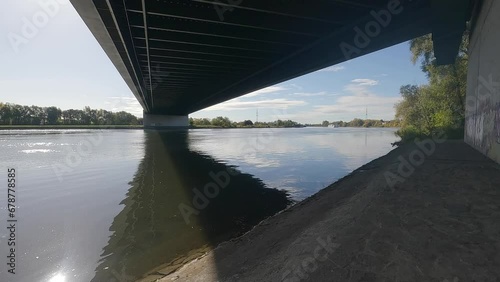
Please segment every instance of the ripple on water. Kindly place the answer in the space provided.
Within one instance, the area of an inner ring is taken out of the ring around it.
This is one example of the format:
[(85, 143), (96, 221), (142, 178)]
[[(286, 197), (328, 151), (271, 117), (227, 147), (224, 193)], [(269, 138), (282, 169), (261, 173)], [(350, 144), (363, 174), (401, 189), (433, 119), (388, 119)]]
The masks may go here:
[(20, 152), (28, 154), (37, 153), (45, 153), (56, 152), (60, 152), (60, 151), (48, 149), (30, 149), (28, 150), (22, 150), (18, 152)]

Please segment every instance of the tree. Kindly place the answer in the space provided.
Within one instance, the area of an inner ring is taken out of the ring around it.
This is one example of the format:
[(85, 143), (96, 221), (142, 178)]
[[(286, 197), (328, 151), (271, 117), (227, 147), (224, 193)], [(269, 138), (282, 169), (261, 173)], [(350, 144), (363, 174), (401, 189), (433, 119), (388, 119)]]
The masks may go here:
[(58, 108), (51, 106), (53, 107), (49, 107), (45, 110), (47, 117), (47, 123), (51, 125), (52, 125), (56, 124), (61, 115), (61, 110)]
[(28, 106), (6, 103), (0, 103), (0, 124), (17, 125), (23, 124), (30, 125), (51, 124), (51, 125), (59, 123), (60, 118), (63, 124), (72, 124), (87, 125), (91, 124), (108, 125), (116, 124), (125, 125), (134, 125), (142, 123), (142, 118), (140, 122), (135, 115), (125, 112), (114, 113), (101, 109), (92, 109), (89, 107), (85, 107), (84, 110), (80, 110), (70, 109), (62, 111), (58, 108), (53, 106), (49, 107)]
[(87, 125), (91, 124), (92, 112), (90, 107), (89, 106), (85, 106), (81, 116), (83, 124)]
[(0, 122), (3, 124), (11, 124), (12, 120), (12, 116), (11, 105), (7, 103), (6, 104), (0, 103)]
[(324, 127), (328, 127), (330, 123), (330, 122), (326, 120), (322, 122), (322, 126)]
[(231, 127), (231, 121), (226, 117), (219, 116), (213, 119), (212, 119), (211, 123), (213, 126), (224, 127)]
[(465, 106), (467, 71), (468, 57), (467, 53), (469, 41), (469, 31), (467, 30), (463, 36), (458, 55), (454, 64), (445, 66), (437, 66), (433, 50), (433, 44), (431, 35), (427, 35), (414, 39), (410, 43), (410, 48), (412, 55), (411, 61), (415, 64), (420, 61), (422, 71), (426, 74), (429, 79), (429, 85), (415, 86), (417, 85), (406, 85), (401, 87), (400, 92), (403, 100), (395, 105), (396, 113), (396, 120), (401, 123), (401, 128), (397, 133), (402, 137), (403, 141), (411, 140), (420, 135), (429, 135), (439, 130), (455, 133), (459, 132), (463, 135), (463, 129), (465, 121)]
[(129, 113), (122, 111), (118, 112), (113, 114), (113, 124), (118, 125), (136, 125), (137, 123), (137, 117)]
[(354, 118), (351, 122), (350, 121), (348, 126), (353, 127), (362, 127), (364, 125), (364, 121), (362, 119), (356, 118), (355, 119)]
[(244, 120), (243, 122), (243, 126), (253, 126), (253, 122), (250, 120)]

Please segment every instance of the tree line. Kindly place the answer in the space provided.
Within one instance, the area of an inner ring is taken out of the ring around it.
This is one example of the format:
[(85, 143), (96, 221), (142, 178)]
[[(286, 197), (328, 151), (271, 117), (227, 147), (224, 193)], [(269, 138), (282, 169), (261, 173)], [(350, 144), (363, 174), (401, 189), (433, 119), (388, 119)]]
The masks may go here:
[(73, 109), (63, 110), (53, 106), (49, 107), (29, 106), (21, 105), (10, 103), (0, 103), (0, 124), (5, 125), (86, 125), (137, 125), (142, 124), (142, 119), (124, 111), (114, 112), (101, 109), (92, 109), (86, 105), (83, 110)]
[(212, 119), (204, 118), (189, 118), (189, 122), (190, 126), (195, 127), (209, 127), (232, 128), (258, 128), (281, 127), (285, 128), (296, 127), (303, 127), (305, 126), (295, 121), (289, 120), (278, 120), (271, 122), (254, 122), (250, 120), (246, 120), (238, 122), (232, 121), (227, 117), (218, 116), (218, 117)]
[(341, 127), (398, 127), (400, 126), (398, 121), (394, 120), (386, 121), (382, 119), (378, 120), (374, 119), (362, 119), (356, 118), (348, 122), (340, 121), (338, 121), (330, 122), (326, 120), (324, 121), (320, 124), (310, 125), (313, 126), (321, 126), (326, 127), (330, 126)]
[(250, 120), (246, 120), (238, 122), (232, 121), (227, 117), (220, 116), (212, 119), (204, 118), (189, 118), (189, 124), (193, 127), (210, 127), (233, 128), (258, 128), (281, 127), (285, 128), (296, 127), (314, 126), (317, 127), (326, 127), (332, 125), (336, 127), (399, 127), (399, 122), (396, 120), (386, 121), (382, 120), (366, 119), (365, 120), (356, 118), (349, 122), (339, 121), (330, 122), (326, 120), (318, 124), (303, 124), (290, 120), (283, 120), (279, 119), (271, 122), (254, 122)]
[(412, 62), (415, 64), (420, 61), (422, 70), (430, 81), (425, 85), (405, 85), (401, 87), (400, 93), (403, 98), (401, 102), (395, 105), (396, 113), (396, 119), (400, 121), (401, 127), (397, 134), (402, 138), (402, 142), (411, 141), (418, 137), (423, 138), (430, 136), (438, 132), (444, 133), (450, 138), (463, 138), (465, 119), (465, 104), (468, 58), (469, 28), (463, 36), (458, 55), (454, 64), (443, 66), (436, 65), (436, 59), (434, 55), (432, 37), (428, 35), (411, 40), (410, 45), (412, 56)]

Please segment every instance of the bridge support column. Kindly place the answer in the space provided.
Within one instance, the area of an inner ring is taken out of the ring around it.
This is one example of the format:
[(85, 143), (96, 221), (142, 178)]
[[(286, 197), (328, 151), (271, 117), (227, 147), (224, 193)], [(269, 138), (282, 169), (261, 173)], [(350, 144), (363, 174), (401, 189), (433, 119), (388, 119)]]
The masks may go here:
[(143, 113), (143, 120), (144, 128), (151, 129), (177, 129), (188, 128), (189, 124), (188, 116), (186, 115), (181, 116), (177, 115), (162, 115)]
[(467, 85), (465, 133), (465, 141), (472, 146), (500, 164), (500, 57), (498, 53), (500, 49), (500, 34), (498, 31), (500, 28), (500, 1), (494, 0), (484, 0), (476, 15), (473, 25), (469, 49), (469, 60)]

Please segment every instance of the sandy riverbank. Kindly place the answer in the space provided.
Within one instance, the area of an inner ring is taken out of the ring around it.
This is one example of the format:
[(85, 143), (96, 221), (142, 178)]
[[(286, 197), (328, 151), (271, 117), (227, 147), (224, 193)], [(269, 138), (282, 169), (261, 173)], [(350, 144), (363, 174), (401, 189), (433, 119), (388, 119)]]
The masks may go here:
[(399, 157), (407, 158), (418, 149), (412, 144), (400, 147), (386, 155), (363, 166), (344, 178), (305, 200), (277, 215), (269, 218), (241, 237), (222, 244), (212, 251), (158, 281), (443, 281), (495, 281), (500, 275), (500, 166), (491, 161), (460, 141), (452, 141), (438, 146), (413, 173), (391, 188), (387, 181), (387, 171), (398, 176)]

